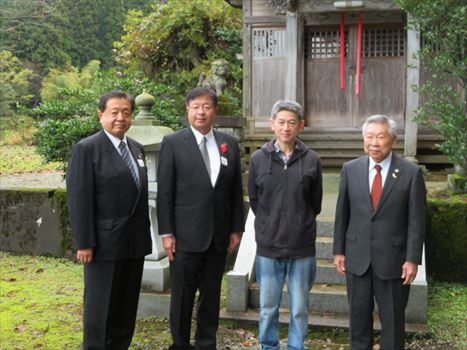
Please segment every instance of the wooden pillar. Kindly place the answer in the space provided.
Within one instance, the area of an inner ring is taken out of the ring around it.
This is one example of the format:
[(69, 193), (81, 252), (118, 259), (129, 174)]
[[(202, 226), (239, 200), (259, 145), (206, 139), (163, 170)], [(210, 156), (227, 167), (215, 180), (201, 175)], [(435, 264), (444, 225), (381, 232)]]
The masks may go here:
[[(253, 61), (252, 52), (252, 29), (250, 24), (243, 20), (243, 91), (243, 117), (249, 121), (246, 126), (246, 135), (254, 134), (254, 121), (251, 120), (252, 114), (252, 59)], [(243, 18), (251, 16), (251, 0), (243, 0), (242, 8), (243, 14)]]
[(287, 70), (285, 96), (285, 99), (293, 100), (304, 106), (304, 42), (303, 38), (304, 26), (304, 22), (303, 15), (293, 12), (288, 11), (286, 15), (286, 30), (287, 64)]
[[(419, 163), (416, 157), (417, 151), (417, 142), (418, 128), (417, 123), (412, 120), (416, 111), (419, 107), (419, 94), (413, 91), (413, 86), (419, 86), (420, 80), (420, 61), (415, 56), (420, 48), (420, 34), (419, 30), (407, 29), (407, 63), (406, 96), (405, 119), (405, 133), (404, 154), (404, 158), (417, 164)], [(410, 19), (410, 15), (408, 15), (408, 22)]]

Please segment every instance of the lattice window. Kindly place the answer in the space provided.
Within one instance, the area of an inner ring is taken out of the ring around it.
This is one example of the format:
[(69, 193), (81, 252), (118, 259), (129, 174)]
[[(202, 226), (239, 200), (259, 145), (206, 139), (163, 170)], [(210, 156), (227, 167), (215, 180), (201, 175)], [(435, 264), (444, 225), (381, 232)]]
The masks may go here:
[(269, 57), (286, 56), (285, 41), (285, 29), (276, 29), (254, 28), (253, 31), (253, 57)]
[(366, 58), (379, 57), (399, 57), (404, 56), (405, 50), (405, 32), (403, 28), (374, 28), (370, 29), (363, 29), (362, 56)]
[[(327, 31), (307, 31), (305, 38), (305, 57), (308, 59), (336, 59), (340, 57), (340, 37), (339, 30), (329, 30)], [(347, 56), (348, 50), (348, 33), (349, 32), (345, 31), (345, 56)]]
[(441, 51), (441, 44), (438, 42), (434, 43), (427, 40), (425, 36), (421, 32), (421, 43), (420, 41), (421, 48), (428, 48), (430, 52), (435, 53)]

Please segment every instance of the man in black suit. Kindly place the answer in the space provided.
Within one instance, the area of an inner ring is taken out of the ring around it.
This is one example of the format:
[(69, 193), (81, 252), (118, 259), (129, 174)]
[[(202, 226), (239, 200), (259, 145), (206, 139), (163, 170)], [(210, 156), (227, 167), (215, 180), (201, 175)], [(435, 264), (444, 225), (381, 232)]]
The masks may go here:
[[(171, 284), (170, 324), (173, 341), (170, 349), (216, 349), (216, 334), (218, 326), (221, 282), (227, 254), (232, 252), (238, 246), (244, 227), (243, 203), (240, 158), (236, 139), (229, 135), (213, 130), (212, 126), (217, 112), (217, 96), (212, 90), (204, 88), (194, 88), (185, 99), (190, 127), (165, 137), (162, 142), (158, 167), (158, 188), (157, 209), (159, 232), (162, 236), (164, 248), (170, 261)], [(199, 297), (197, 307), (197, 328), (194, 347), (190, 345), (190, 327), (195, 294), (199, 287)]]
[(68, 203), (72, 229), (77, 247), (77, 259), (84, 264), (84, 324), (83, 349), (117, 350), (128, 349), (133, 335), (145, 255), (151, 253), (150, 222), (148, 212), (147, 174), (143, 146), (124, 134), (130, 127), (134, 103), (132, 97), (120, 91), (111, 91), (100, 98), (98, 115), (103, 130), (74, 144), (66, 176)]
[(407, 304), (410, 286), (417, 274), (417, 268), (421, 261), (425, 230), (425, 207), (426, 197), (424, 180), (421, 169), (416, 165), (398, 157), (391, 150), (396, 142), (396, 125), (393, 119), (383, 115), (376, 115), (368, 118), (364, 124), (362, 130), (366, 155), (344, 164), (340, 180), (334, 232), (334, 264), (338, 272), (346, 276), (350, 315), (350, 340), (352, 350), (371, 350), (373, 346), (373, 320), (374, 298), (376, 299), (382, 328), (381, 335), (381, 350), (395, 349), (404, 350), (405, 310)]

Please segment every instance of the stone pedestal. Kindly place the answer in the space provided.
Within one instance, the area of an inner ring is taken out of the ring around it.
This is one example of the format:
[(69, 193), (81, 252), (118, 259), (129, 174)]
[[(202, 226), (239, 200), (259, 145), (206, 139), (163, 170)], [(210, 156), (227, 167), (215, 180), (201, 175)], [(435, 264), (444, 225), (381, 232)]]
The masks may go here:
[(158, 233), (156, 209), (157, 189), (157, 166), (161, 142), (164, 136), (173, 132), (169, 127), (160, 126), (159, 122), (150, 112), (151, 108), (155, 101), (154, 97), (144, 92), (136, 98), (136, 105), (140, 108), (140, 112), (133, 122), (131, 127), (127, 133), (127, 135), (135, 139), (143, 145), (146, 153), (146, 162), (148, 167), (149, 215), (151, 222), (152, 254), (146, 256), (145, 260), (142, 284), (142, 290), (150, 292), (165, 292), (170, 286), (170, 282), (169, 263), (162, 245), (162, 241)]

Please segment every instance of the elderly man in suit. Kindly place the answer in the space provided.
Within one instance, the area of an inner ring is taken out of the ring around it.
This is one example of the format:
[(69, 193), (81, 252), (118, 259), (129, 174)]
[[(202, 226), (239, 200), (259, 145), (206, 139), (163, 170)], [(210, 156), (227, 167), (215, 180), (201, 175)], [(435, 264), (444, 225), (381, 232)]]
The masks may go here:
[(115, 350), (128, 349), (133, 335), (145, 255), (151, 253), (150, 222), (148, 212), (147, 171), (142, 145), (125, 135), (130, 126), (134, 103), (132, 97), (120, 91), (111, 91), (100, 98), (98, 115), (103, 130), (82, 140), (74, 145), (68, 167), (66, 178), (69, 210), (72, 229), (77, 247), (77, 259), (84, 264), (84, 326), (83, 349), (110, 349)]
[[(170, 261), (171, 285), (170, 325), (173, 343), (169, 349), (216, 349), (216, 334), (218, 326), (221, 282), (225, 265), (227, 253), (231, 253), (238, 245), (244, 228), (244, 220), (240, 157), (236, 138), (212, 129), (217, 110), (217, 96), (213, 90), (197, 87), (188, 94), (185, 101), (190, 127), (165, 137), (162, 142), (158, 167), (158, 189), (157, 208), (159, 232), (163, 238), (163, 245)], [(199, 288), (199, 296), (197, 310), (197, 328), (194, 347), (190, 345), (190, 333), (192, 312), (195, 294)]]
[(340, 180), (334, 232), (334, 264), (339, 273), (346, 276), (350, 316), (350, 341), (352, 350), (371, 350), (373, 341), (373, 319), (374, 299), (376, 299), (382, 328), (381, 335), (381, 350), (395, 349), (404, 350), (405, 310), (408, 299), (410, 285), (416, 277), (418, 265), (421, 261), (425, 230), (425, 209), (426, 195), (424, 181), (421, 170), (418, 166), (400, 158), (391, 151), (396, 142), (396, 124), (394, 120), (384, 115), (375, 115), (368, 118), (364, 124), (362, 130), (366, 155), (344, 164)]

